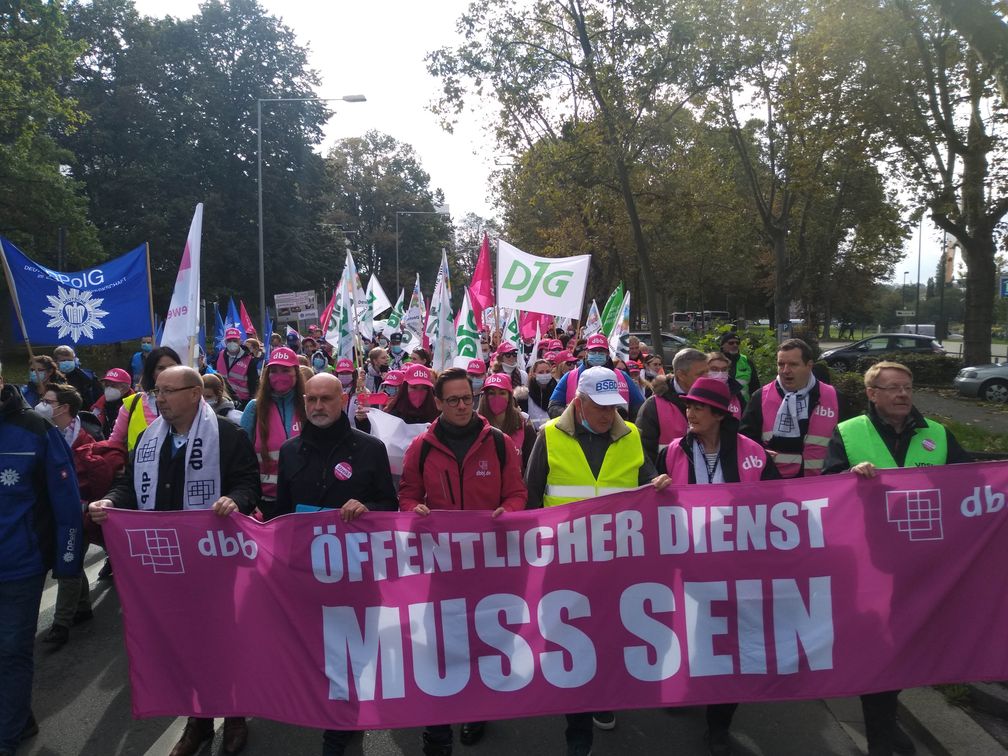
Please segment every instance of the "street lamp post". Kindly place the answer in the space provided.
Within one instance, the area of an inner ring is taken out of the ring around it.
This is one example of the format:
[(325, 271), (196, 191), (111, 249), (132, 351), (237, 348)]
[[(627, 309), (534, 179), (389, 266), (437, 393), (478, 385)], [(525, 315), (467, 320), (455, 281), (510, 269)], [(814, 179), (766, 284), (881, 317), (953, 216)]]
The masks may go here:
[(907, 276), (909, 275), (909, 271), (904, 271), (904, 275), (903, 282), (901, 290), (901, 309), (904, 310), (906, 309), (906, 296)]
[(264, 255), (263, 218), (262, 152), (262, 103), (267, 102), (325, 102), (340, 101), (352, 103), (359, 102), (366, 102), (366, 96), (359, 94), (332, 98), (257, 98), (257, 178), (258, 200), (258, 230), (259, 294), (260, 314), (261, 322), (265, 322), (266, 309)]
[(397, 293), (401, 289), (399, 261), (399, 215), (438, 215), (445, 216), (449, 215), (448, 206), (443, 205), (432, 211), (409, 211), (397, 210), (395, 214), (395, 223), (396, 229), (395, 233), (396, 241), (396, 289)]

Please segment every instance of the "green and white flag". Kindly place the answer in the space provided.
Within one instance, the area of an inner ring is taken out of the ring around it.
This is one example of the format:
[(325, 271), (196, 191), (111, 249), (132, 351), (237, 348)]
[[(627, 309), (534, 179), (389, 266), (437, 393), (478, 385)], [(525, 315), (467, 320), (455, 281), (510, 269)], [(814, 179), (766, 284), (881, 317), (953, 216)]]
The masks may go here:
[(539, 257), (523, 252), (503, 240), (499, 240), (497, 260), (498, 306), (557, 316), (579, 317), (583, 304), (591, 255), (586, 255), (562, 258)]
[(625, 361), (629, 359), (629, 349), (628, 342), (630, 330), (630, 292), (626, 291), (617, 320), (609, 336), (610, 353), (613, 359), (621, 359)]
[(480, 344), (479, 333), (476, 325), (475, 316), (469, 297), (468, 288), (466, 288), (464, 294), (462, 305), (457, 321), (456, 330), (457, 356), (474, 359), (480, 356)]
[(376, 276), (372, 275), (369, 279), (366, 291), (368, 301), (370, 305), (373, 319), (378, 319), (380, 315), (390, 308), (392, 304), (382, 287)]
[(585, 323), (583, 333), (584, 339), (602, 331), (602, 323), (597, 304), (593, 298)]
[(505, 322), (502, 333), (502, 340), (506, 340), (517, 346), (521, 343), (519, 320), (519, 310), (513, 308)]
[(386, 320), (387, 327), (392, 330), (398, 330), (400, 327), (403, 315), (404, 295), (404, 290), (401, 289), (397, 300), (391, 312)]
[(624, 297), (623, 283), (621, 281), (608, 299), (603, 309), (601, 316), (601, 330), (606, 336), (610, 335), (615, 324), (619, 316)]
[(415, 341), (414, 347), (423, 344), (424, 320), (426, 313), (426, 308), (420, 286), (419, 274), (417, 274), (415, 285), (409, 305), (405, 312), (401, 322), (402, 330), (412, 335), (410, 340)]
[(442, 258), (434, 291), (432, 296), (425, 329), (425, 334), (431, 346), (432, 356), (432, 366), (435, 371), (440, 372), (451, 366), (456, 352), (456, 335), (451, 304), (450, 279), (446, 252), (442, 249)]

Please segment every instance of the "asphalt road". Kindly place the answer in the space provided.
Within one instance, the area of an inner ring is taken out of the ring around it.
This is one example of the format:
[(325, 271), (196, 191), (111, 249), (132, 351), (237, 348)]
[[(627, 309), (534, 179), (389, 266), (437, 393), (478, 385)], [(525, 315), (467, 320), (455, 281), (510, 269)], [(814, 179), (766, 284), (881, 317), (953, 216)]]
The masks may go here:
[[(180, 734), (185, 720), (169, 718), (137, 720), (131, 716), (127, 661), (123, 643), (120, 606), (113, 582), (95, 582), (104, 555), (93, 546), (86, 559), (86, 570), (92, 582), (95, 619), (72, 630), (70, 643), (55, 652), (37, 642), (34, 707), (41, 733), (25, 743), (17, 753), (44, 756), (111, 756), (120, 754), (162, 756), (168, 753)], [(865, 752), (858, 699), (839, 700), (742, 704), (736, 716), (733, 729), (738, 756), (854, 756)], [(705, 754), (703, 707), (618, 712), (616, 730), (596, 733), (594, 754)], [(484, 741), (473, 747), (456, 744), (455, 753), (485, 756), (564, 754), (563, 717), (549, 716), (489, 723)], [(322, 732), (260, 719), (251, 721), (248, 755), (320, 754)], [(380, 756), (420, 753), (420, 729), (368, 732), (354, 739), (347, 753)], [(39, 624), (39, 640), (51, 624), (56, 585), (49, 581), (43, 600)], [(217, 720), (217, 737), (201, 754), (219, 754), (221, 720)], [(202, 632), (198, 616), (193, 618), (193, 632)], [(925, 756), (930, 752), (920, 743), (917, 752)]]

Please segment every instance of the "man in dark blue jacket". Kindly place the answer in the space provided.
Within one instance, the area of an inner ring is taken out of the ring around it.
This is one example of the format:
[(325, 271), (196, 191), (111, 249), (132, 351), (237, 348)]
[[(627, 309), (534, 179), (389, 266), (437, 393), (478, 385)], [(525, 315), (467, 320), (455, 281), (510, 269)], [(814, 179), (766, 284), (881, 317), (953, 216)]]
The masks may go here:
[(16, 386), (4, 384), (0, 375), (0, 668), (3, 672), (3, 681), (0, 685), (0, 756), (13, 755), (20, 741), (35, 734), (38, 728), (31, 710), (34, 641), (45, 574), (51, 568), (55, 577), (73, 577), (80, 574), (82, 566), (82, 515), (76, 475), (70, 450), (57, 427), (26, 406)]

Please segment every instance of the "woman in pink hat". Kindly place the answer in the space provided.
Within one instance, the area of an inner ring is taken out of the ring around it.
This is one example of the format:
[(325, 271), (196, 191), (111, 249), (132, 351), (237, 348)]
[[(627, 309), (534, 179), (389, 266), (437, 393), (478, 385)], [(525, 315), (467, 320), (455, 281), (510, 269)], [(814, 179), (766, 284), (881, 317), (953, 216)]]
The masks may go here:
[(91, 409), (101, 425), (103, 434), (106, 439), (110, 437), (119, 411), (125, 399), (133, 394), (130, 375), (126, 370), (119, 368), (111, 368), (101, 380), (104, 390), (103, 394), (94, 404)]
[(440, 414), (434, 399), (433, 388), (433, 371), (424, 365), (416, 363), (411, 363), (403, 368), (403, 384), (385, 407), (385, 411), (401, 419), (407, 423), (430, 423)]
[(485, 418), (491, 426), (500, 430), (507, 436), (522, 455), (523, 470), (531, 452), (536, 436), (536, 431), (519, 407), (513, 395), (513, 387), (510, 379), (505, 373), (493, 373), (487, 377), (483, 385), (482, 397), (477, 410), (478, 414)]
[(528, 379), (527, 373), (520, 365), (521, 360), (518, 349), (511, 341), (503, 340), (498, 347), (491, 364), (490, 373), (505, 373), (514, 385), (524, 385)]
[(262, 497), (260, 508), (267, 520), (272, 514), (272, 506), (276, 501), (277, 467), (280, 448), (286, 440), (299, 435), (306, 420), (304, 401), (304, 381), (299, 368), (298, 355), (288, 347), (278, 347), (272, 351), (269, 361), (264, 368), (264, 375), (259, 385), (256, 397), (247, 404), (241, 418), (241, 425), (251, 439), (259, 462)]
[(535, 361), (531, 368), (526, 389), (520, 393), (516, 389), (515, 397), (520, 407), (528, 416), (534, 429), (538, 430), (542, 425), (549, 421), (548, 409), (549, 401), (558, 381), (554, 374), (556, 354), (551, 352), (552, 359), (543, 359)]

